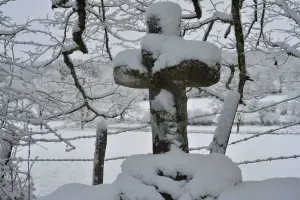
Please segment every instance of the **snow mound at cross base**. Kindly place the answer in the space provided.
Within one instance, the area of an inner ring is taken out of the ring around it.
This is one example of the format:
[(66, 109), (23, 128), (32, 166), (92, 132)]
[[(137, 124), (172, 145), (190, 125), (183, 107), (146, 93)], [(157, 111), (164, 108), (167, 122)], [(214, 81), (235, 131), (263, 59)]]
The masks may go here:
[(300, 178), (274, 178), (270, 179), (261, 181), (255, 181), (247, 183), (247, 182), (240, 184), (229, 189), (222, 193), (218, 199), (219, 200), (300, 200)]
[(43, 197), (37, 199), (40, 200), (100, 200), (98, 199), (105, 200), (120, 200), (120, 190), (117, 188), (107, 184), (91, 186), (86, 185), (77, 183), (70, 183), (72, 184), (67, 184), (60, 187), (50, 195)]
[[(158, 155), (137, 155), (129, 157), (121, 165), (122, 172), (114, 183), (115, 184), (126, 175), (133, 178), (136, 183), (139, 182), (148, 190), (152, 190), (157, 198), (148, 198), (154, 200), (160, 200), (161, 196), (170, 195), (173, 199), (184, 200), (190, 200), (203, 198), (217, 198), (224, 190), (241, 182), (242, 178), (241, 171), (238, 166), (227, 157), (221, 154), (200, 155), (198, 154), (188, 154), (181, 152), (172, 152)], [(128, 195), (132, 197), (131, 191), (133, 191), (136, 186), (128, 184), (126, 190), (121, 191), (125, 196)]]
[(200, 154), (186, 154), (177, 150), (165, 154), (157, 155), (152, 154), (131, 156), (124, 161), (122, 165), (122, 172), (117, 178), (115, 182), (109, 185), (107, 184), (91, 186), (76, 183), (64, 185), (51, 194), (45, 197), (38, 198), (38, 200), (137, 200), (163, 200), (167, 199), (182, 200), (195, 200), (199, 199), (212, 200), (300, 200), (300, 178), (277, 178), (261, 181), (241, 182), (242, 178), (240, 169), (227, 157), (222, 154), (198, 155)]

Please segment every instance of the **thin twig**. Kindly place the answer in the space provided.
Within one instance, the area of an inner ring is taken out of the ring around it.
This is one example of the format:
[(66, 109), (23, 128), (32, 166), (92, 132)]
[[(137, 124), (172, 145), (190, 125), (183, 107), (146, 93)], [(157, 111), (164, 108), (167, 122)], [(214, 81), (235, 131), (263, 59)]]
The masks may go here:
[(30, 164), (31, 148), (31, 133), (29, 134), (28, 149), (28, 160), (27, 164), (28, 172), (28, 177), (27, 175), (28, 179), (28, 200), (32, 199), (31, 198), (31, 173)]

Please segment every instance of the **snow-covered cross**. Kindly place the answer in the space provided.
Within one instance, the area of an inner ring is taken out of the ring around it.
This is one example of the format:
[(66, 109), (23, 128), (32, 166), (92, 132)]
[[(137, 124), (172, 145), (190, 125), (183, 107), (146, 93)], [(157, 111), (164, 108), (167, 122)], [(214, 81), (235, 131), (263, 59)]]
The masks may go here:
[(187, 41), (180, 37), (181, 25), (181, 17), (182, 9), (178, 4), (170, 2), (158, 2), (150, 5), (147, 9), (145, 13), (147, 28), (147, 34), (142, 38), (141, 49), (133, 49), (120, 52), (114, 59), (114, 79), (117, 84), (132, 88), (149, 89), (152, 134), (153, 138), (153, 153), (157, 154), (169, 151), (175, 145), (185, 152), (188, 152), (187, 125), (187, 106), (186, 87), (203, 87), (210, 86), (218, 82), (220, 77), (220, 66), (221, 52), (219, 48), (211, 43), (200, 41)]

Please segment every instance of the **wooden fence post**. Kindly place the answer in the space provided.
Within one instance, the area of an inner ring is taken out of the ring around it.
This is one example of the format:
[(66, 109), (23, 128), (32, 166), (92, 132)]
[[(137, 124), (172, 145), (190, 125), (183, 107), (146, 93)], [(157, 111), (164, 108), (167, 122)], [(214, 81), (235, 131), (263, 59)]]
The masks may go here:
[(104, 171), (104, 167), (105, 155), (107, 143), (107, 126), (104, 122), (100, 122), (97, 124), (96, 135), (95, 148), (94, 159), (93, 180), (92, 184), (94, 185), (103, 184)]

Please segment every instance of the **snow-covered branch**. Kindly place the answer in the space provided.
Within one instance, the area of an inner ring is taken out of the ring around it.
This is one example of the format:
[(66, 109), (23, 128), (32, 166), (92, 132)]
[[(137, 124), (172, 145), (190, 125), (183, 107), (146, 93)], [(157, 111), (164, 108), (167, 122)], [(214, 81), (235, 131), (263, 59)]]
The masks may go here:
[(297, 10), (290, 7), (292, 6), (288, 5), (288, 1), (280, 0), (275, 0), (275, 1), (271, 3), (275, 4), (281, 8), (282, 8), (283, 12), (284, 12), (284, 16), (285, 16), (291, 19), (300, 27), (300, 16)]
[(230, 136), (232, 127), (235, 117), (237, 109), (240, 99), (240, 93), (231, 91), (226, 97), (224, 101), (224, 105), (219, 117), (217, 127), (212, 141), (209, 148), (210, 149), (212, 153), (221, 153), (225, 154)]
[(224, 23), (232, 23), (232, 18), (231, 14), (230, 14), (219, 12), (218, 11), (214, 13), (213, 14), (212, 16), (208, 18), (198, 22), (192, 23), (184, 27), (185, 30), (188, 30), (197, 29), (205, 25), (215, 21), (220, 21)]
[(271, 40), (265, 33), (264, 38), (264, 42), (268, 44), (270, 46), (275, 48), (279, 48), (285, 51), (286, 54), (299, 58), (300, 58), (300, 51), (296, 48), (292, 46), (291, 47), (288, 43), (284, 42), (275, 42), (271, 41)]

